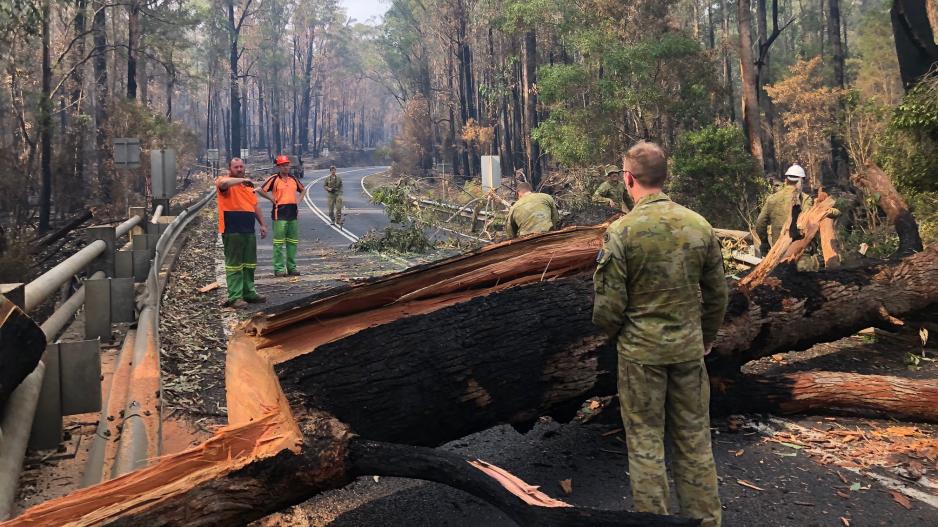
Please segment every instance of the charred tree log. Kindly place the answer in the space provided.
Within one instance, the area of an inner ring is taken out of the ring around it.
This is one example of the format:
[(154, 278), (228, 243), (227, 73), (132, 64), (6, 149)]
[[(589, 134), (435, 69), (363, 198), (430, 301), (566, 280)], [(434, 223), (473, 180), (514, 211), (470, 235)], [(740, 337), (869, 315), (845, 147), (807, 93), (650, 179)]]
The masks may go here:
[(938, 381), (908, 379), (896, 377), (825, 371), (807, 371), (781, 375), (761, 376), (743, 376), (722, 386), (714, 394), (713, 408), (722, 413), (759, 411), (787, 414), (810, 412), (841, 412), (854, 414), (887, 416), (891, 418), (904, 418), (919, 421), (938, 422)]
[(46, 338), (39, 326), (18, 307), (6, 298), (0, 294), (0, 413), (4, 408), (10, 395), (16, 388), (37, 366), (44, 352), (46, 344)]
[[(542, 414), (568, 420), (584, 397), (615, 393), (615, 349), (591, 323), (592, 284), (588, 276), (582, 275), (526, 285), (479, 297), (424, 314), (401, 317), (318, 346), (312, 354), (286, 350), (290, 358), (274, 366), (292, 404), (326, 410), (369, 439), (432, 446), (503, 422), (524, 426)], [(938, 299), (938, 249), (932, 248), (893, 265), (799, 274), (790, 264), (779, 268), (765, 282), (748, 293), (733, 291), (729, 311), (708, 363), (712, 378), (732, 381), (746, 362), (776, 353), (807, 348), (819, 342), (835, 340), (870, 326), (892, 326), (887, 318), (923, 308)]]
[(895, 256), (903, 257), (922, 250), (923, 246), (917, 223), (909, 209), (908, 205), (898, 192), (890, 179), (878, 166), (869, 165), (854, 176), (854, 182), (869, 195), (879, 195), (878, 205), (885, 212), (890, 223), (894, 226), (899, 239), (899, 247)]

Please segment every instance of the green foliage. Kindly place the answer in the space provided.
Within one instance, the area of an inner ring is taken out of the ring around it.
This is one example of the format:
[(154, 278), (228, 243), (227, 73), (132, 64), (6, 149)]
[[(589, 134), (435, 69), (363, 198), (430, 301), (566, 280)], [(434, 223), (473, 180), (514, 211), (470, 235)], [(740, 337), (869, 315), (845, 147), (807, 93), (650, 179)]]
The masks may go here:
[(674, 199), (703, 215), (715, 226), (726, 228), (747, 228), (768, 186), (759, 173), (755, 160), (746, 150), (743, 134), (738, 127), (730, 125), (711, 125), (699, 131), (685, 133), (678, 138), (672, 157), (672, 175), (668, 189)]
[(420, 220), (421, 212), (415, 209), (409, 196), (413, 192), (413, 188), (402, 180), (398, 184), (379, 187), (373, 191), (371, 199), (373, 203), (383, 205), (387, 216), (392, 224), (385, 228), (383, 232), (370, 231), (352, 246), (360, 251), (395, 251), (403, 253), (424, 253), (430, 250), (432, 246), (423, 228), (424, 221)]
[(879, 143), (875, 159), (891, 177), (899, 190), (908, 196), (913, 196), (920, 192), (938, 192), (938, 75), (931, 75), (913, 87), (895, 110), (891, 121)]
[(607, 161), (609, 156), (624, 151), (629, 141), (622, 132), (628, 126), (646, 130), (646, 138), (657, 140), (668, 146), (673, 138), (669, 135), (676, 129), (693, 129), (711, 121), (713, 116), (711, 96), (718, 89), (710, 57), (693, 38), (678, 32), (671, 32), (632, 42), (599, 25), (584, 25), (571, 32), (569, 39), (584, 58), (583, 63), (542, 66), (538, 71), (539, 100), (549, 109), (548, 116), (533, 133), (534, 137), (553, 158), (565, 165), (597, 164)]

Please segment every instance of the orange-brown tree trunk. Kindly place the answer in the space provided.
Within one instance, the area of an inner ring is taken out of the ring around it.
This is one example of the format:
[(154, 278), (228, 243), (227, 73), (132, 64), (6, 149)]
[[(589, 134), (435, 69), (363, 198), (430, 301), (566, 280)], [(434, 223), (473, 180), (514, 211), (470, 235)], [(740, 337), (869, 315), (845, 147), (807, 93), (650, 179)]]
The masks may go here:
[(875, 165), (867, 165), (854, 176), (854, 183), (861, 188), (869, 195), (878, 197), (878, 205), (885, 212), (890, 223), (895, 227), (899, 240), (899, 247), (897, 251), (897, 256), (906, 256), (915, 252), (922, 251), (923, 247), (917, 223), (906, 202), (898, 192), (889, 177), (882, 169)]

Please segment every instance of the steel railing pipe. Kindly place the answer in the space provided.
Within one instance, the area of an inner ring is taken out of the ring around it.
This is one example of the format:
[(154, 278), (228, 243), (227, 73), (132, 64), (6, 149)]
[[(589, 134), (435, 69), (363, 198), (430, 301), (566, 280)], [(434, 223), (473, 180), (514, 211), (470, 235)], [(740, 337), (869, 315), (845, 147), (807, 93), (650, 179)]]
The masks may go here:
[(25, 286), (25, 301), (24, 311), (29, 312), (43, 302), (65, 282), (93, 261), (107, 249), (107, 243), (103, 240), (96, 240)]
[[(85, 294), (85, 287), (83, 284), (79, 289), (66, 300), (40, 327), (45, 335), (48, 342), (54, 341), (57, 336), (72, 320), (74, 316), (84, 304)], [(89, 279), (98, 279), (105, 278), (106, 274), (102, 271), (98, 271), (92, 275)]]
[(133, 227), (138, 225), (142, 221), (143, 217), (136, 215), (130, 218), (117, 226), (115, 230), (115, 235), (118, 239), (123, 236), (129, 232)]
[(157, 205), (154, 210), (150, 222), (153, 224), (157, 224), (163, 212), (163, 205)]
[(32, 373), (26, 377), (12, 393), (8, 400), (0, 429), (4, 432), (0, 438), (0, 474), (4, 475), (0, 479), (0, 522), (10, 518), (31, 430), (45, 371), (45, 365), (41, 360)]

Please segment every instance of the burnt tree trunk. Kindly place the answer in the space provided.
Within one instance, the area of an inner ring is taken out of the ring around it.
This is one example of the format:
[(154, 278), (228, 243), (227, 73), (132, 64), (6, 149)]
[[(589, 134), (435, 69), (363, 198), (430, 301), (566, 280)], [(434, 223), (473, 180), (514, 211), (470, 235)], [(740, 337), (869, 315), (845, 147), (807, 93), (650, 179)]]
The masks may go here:
[(934, 34), (938, 29), (931, 25), (926, 4), (929, 0), (894, 0), (890, 11), (897, 55), (904, 87), (908, 90), (938, 62), (938, 45), (935, 41)]
[(18, 307), (5, 297), (0, 294), (0, 333), (3, 337), (0, 341), (0, 408), (5, 408), (7, 399), (16, 388), (36, 367), (44, 352), (46, 344), (46, 339), (39, 326)]
[[(175, 467), (187, 463), (187, 453), (206, 449), (198, 448), (164, 458), (161, 463), (118, 479), (112, 480), (36, 506), (10, 522), (10, 526), (65, 523), (81, 519), (85, 523), (102, 523), (115, 527), (145, 525), (155, 527), (191, 525), (244, 525), (272, 513), (302, 502), (323, 491), (344, 486), (356, 477), (369, 475), (406, 477), (439, 482), (468, 492), (486, 501), (522, 526), (535, 525), (548, 527), (585, 526), (699, 526), (698, 520), (650, 514), (576, 507), (554, 500), (494, 466), (452, 453), (417, 447), (362, 440), (351, 434), (346, 426), (327, 414), (318, 412), (298, 419), (302, 437), (297, 449), (285, 449), (274, 455), (261, 458), (233, 470), (219, 469), (213, 477), (182, 481)], [(216, 449), (230, 446), (221, 444)]]

